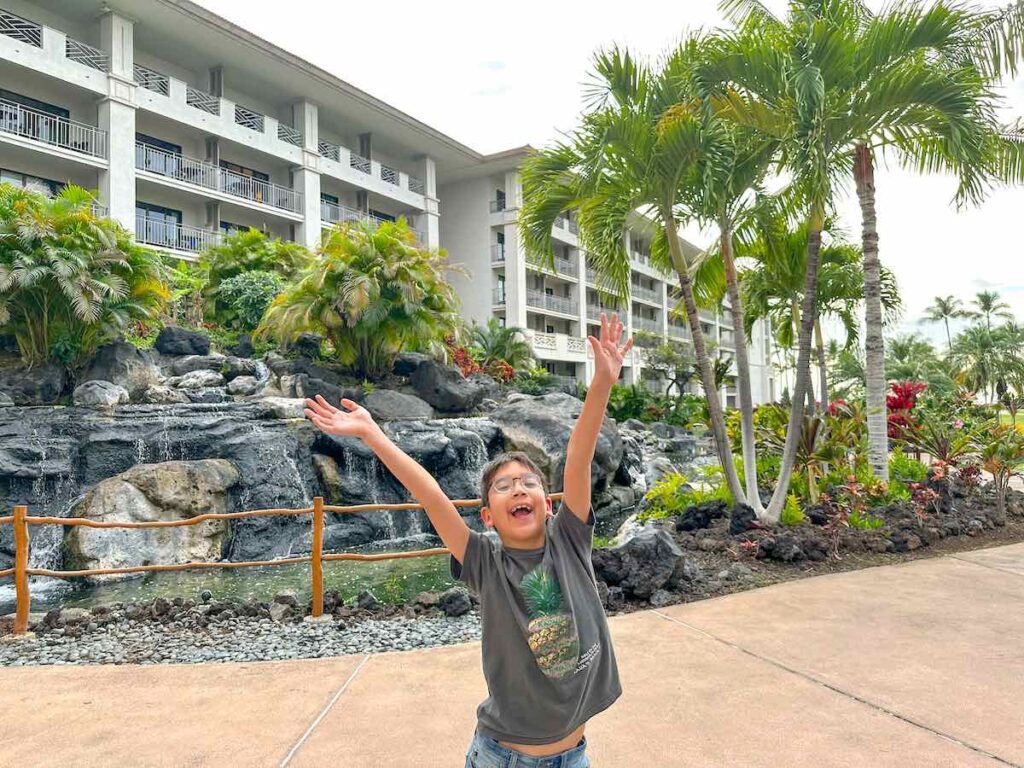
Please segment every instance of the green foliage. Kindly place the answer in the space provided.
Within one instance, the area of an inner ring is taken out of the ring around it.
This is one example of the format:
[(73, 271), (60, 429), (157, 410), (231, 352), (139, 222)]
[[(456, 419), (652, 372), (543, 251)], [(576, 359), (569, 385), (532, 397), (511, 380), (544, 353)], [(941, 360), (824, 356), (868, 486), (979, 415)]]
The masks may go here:
[(649, 422), (655, 420), (649, 411), (654, 402), (654, 397), (646, 388), (636, 384), (628, 385), (614, 384), (610, 392), (607, 409), (610, 416), (617, 421), (621, 422), (631, 418)]
[(257, 328), (269, 304), (282, 290), (285, 282), (278, 273), (259, 270), (253, 270), (222, 280), (217, 292), (219, 304), (223, 307), (224, 326), (232, 330), (251, 332)]
[(376, 380), (391, 370), (398, 352), (412, 348), (437, 356), (444, 354), (444, 339), (458, 330), (460, 302), (447, 272), (466, 272), (461, 266), (449, 264), (445, 252), (422, 249), (416, 246), (416, 237), (403, 218), (396, 222), (385, 222), (376, 227), (362, 221), (342, 223), (330, 230), (314, 260), (308, 264), (270, 305), (256, 334), (263, 336), (271, 334), (288, 341), (304, 330), (319, 333), (329, 341), (338, 360), (359, 374)]
[(236, 309), (228, 299), (222, 295), (222, 283), (232, 278), (251, 272), (274, 272), (286, 281), (292, 278), (301, 270), (308, 267), (312, 258), (308, 250), (301, 244), (282, 240), (255, 229), (230, 233), (220, 243), (207, 249), (200, 258), (197, 269), (202, 276), (202, 292), (205, 319), (236, 330), (241, 327), (236, 321)]
[(470, 348), (473, 359), (485, 369), (503, 360), (517, 370), (528, 367), (533, 363), (532, 348), (522, 335), (522, 328), (501, 326), (497, 318), (492, 316), (488, 318), (486, 325), (481, 326), (474, 322), (470, 330), (473, 344)]
[(897, 480), (904, 484), (915, 482), (922, 483), (927, 479), (928, 467), (923, 463), (914, 459), (901, 451), (895, 451), (890, 455), (889, 466), (890, 480)]
[(95, 216), (91, 194), (71, 184), (53, 198), (4, 184), (0, 186), (0, 332), (15, 337), (23, 360), (31, 365), (53, 359), (70, 365), (81, 361), (101, 344), (121, 334), (136, 322), (155, 318), (167, 297), (165, 269), (158, 254), (135, 244), (130, 234), (114, 221)]
[(704, 487), (690, 486), (688, 477), (678, 472), (668, 473), (657, 482), (644, 496), (650, 503), (647, 509), (637, 515), (637, 519), (642, 522), (652, 519), (666, 518), (682, 514), (689, 507), (710, 501), (720, 500), (731, 506), (734, 502), (724, 482), (721, 467), (713, 466), (704, 470)]
[(786, 502), (781, 513), (780, 524), (787, 526), (794, 526), (799, 525), (804, 522), (806, 518), (798, 500), (795, 494), (790, 493), (787, 497)]
[(596, 548), (600, 548), (609, 547), (613, 538), (609, 537), (602, 536), (595, 534), (593, 537), (593, 546)]
[(542, 366), (538, 366), (522, 370), (518, 370), (510, 383), (511, 388), (518, 392), (533, 395), (540, 395), (547, 391), (555, 381), (553, 375)]
[(193, 328), (203, 325), (203, 292), (207, 277), (206, 270), (197, 263), (178, 260), (168, 270), (170, 294), (169, 300), (161, 318), (167, 324)]
[(851, 528), (863, 530), (874, 530), (883, 527), (885, 524), (884, 519), (856, 509), (852, 509), (848, 518), (848, 522)]

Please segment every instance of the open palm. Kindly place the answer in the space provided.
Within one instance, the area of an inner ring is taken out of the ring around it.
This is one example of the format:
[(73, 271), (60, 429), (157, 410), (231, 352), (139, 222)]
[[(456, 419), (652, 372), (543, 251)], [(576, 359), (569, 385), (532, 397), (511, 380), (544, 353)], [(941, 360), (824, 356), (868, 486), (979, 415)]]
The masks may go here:
[(306, 399), (305, 403), (308, 407), (303, 412), (317, 428), (329, 434), (362, 438), (367, 435), (376, 424), (368, 411), (353, 401), (343, 398), (340, 402), (348, 411), (342, 410), (331, 405), (320, 395), (316, 395), (315, 399)]
[(617, 381), (623, 362), (633, 343), (633, 339), (629, 338), (620, 349), (619, 343), (623, 333), (624, 326), (618, 318), (617, 312), (613, 312), (610, 321), (602, 311), (600, 315), (601, 326), (600, 339), (591, 336), (587, 337), (593, 350), (595, 363), (594, 379), (613, 383)]

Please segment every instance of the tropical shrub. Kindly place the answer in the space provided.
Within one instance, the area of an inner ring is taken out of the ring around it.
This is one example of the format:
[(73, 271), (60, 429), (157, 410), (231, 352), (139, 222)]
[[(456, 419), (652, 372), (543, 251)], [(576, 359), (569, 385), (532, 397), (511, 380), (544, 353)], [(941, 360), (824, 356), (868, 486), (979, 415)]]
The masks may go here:
[(923, 482), (927, 479), (928, 467), (921, 462), (914, 459), (901, 451), (894, 451), (891, 455), (889, 461), (889, 473), (891, 479), (901, 481), (902, 483)]
[(780, 524), (787, 526), (794, 526), (799, 525), (807, 519), (795, 494), (789, 494), (780, 516)]
[(552, 386), (555, 380), (552, 374), (543, 367), (540, 366), (523, 370), (516, 371), (514, 377), (509, 383), (514, 390), (525, 394), (536, 395), (543, 394)]
[(343, 223), (330, 230), (315, 258), (297, 274), (293, 281), (272, 301), (256, 334), (260, 336), (273, 335), (287, 341), (304, 331), (318, 332), (329, 341), (338, 360), (360, 374), (376, 380), (390, 371), (399, 352), (413, 348), (438, 357), (444, 354), (444, 340), (459, 328), (459, 299), (447, 272), (466, 272), (462, 267), (448, 263), (445, 252), (417, 248), (415, 235), (403, 219), (374, 227), (364, 221)]
[(1015, 426), (1007, 425), (994, 425), (985, 436), (985, 443), (981, 450), (981, 467), (992, 476), (996, 494), (997, 509), (1000, 517), (1005, 519), (1006, 511), (1006, 498), (1011, 479), (1015, 476), (1019, 476), (1021, 466), (1024, 462), (1024, 432)]
[(904, 439), (908, 430), (912, 429), (916, 423), (913, 411), (916, 405), (917, 397), (928, 387), (922, 383), (907, 381), (890, 383), (891, 393), (886, 397), (888, 429), (888, 435), (890, 439)]
[(720, 467), (710, 467), (704, 473), (704, 487), (692, 487), (687, 476), (679, 472), (667, 473), (643, 497), (650, 502), (650, 506), (636, 516), (641, 523), (651, 519), (666, 518), (682, 514), (689, 507), (710, 501), (719, 500), (731, 506), (734, 502), (723, 481)]
[(238, 329), (237, 310), (230, 300), (222, 294), (222, 284), (226, 281), (244, 274), (253, 272), (274, 273), (286, 281), (290, 280), (302, 269), (309, 266), (312, 256), (302, 244), (282, 240), (255, 229), (230, 233), (220, 243), (207, 249), (198, 262), (197, 269), (202, 276), (202, 291), (205, 319), (230, 328)]
[(129, 233), (113, 220), (98, 217), (93, 211), (94, 198), (85, 190), (70, 184), (53, 198), (4, 184), (0, 186), (0, 333), (14, 336), (24, 362), (31, 364), (52, 360), (74, 365), (92, 353), (101, 344), (129, 329), (134, 322), (155, 319), (167, 298), (166, 271), (159, 254), (136, 244)]
[(227, 329), (246, 332), (251, 332), (258, 327), (267, 308), (275, 297), (280, 294), (284, 286), (283, 278), (278, 273), (259, 270), (253, 270), (223, 280), (217, 290), (217, 299), (222, 308), (225, 319), (223, 324)]
[(491, 316), (484, 327), (474, 322), (470, 330), (475, 358), (486, 371), (503, 362), (514, 370), (531, 366), (534, 360), (531, 346), (522, 335), (522, 329), (515, 327), (502, 327), (496, 317)]

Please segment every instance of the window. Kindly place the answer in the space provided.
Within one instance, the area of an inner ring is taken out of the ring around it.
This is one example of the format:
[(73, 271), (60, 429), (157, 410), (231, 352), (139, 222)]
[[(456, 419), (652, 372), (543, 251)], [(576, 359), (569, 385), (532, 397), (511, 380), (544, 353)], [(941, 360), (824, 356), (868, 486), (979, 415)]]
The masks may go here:
[(161, 175), (178, 177), (181, 164), (181, 146), (140, 133), (136, 133), (136, 168), (156, 173)]
[(247, 232), (251, 227), (249, 226), (222, 220), (219, 224), (220, 230), (226, 234), (233, 234), (239, 232)]
[(549, 333), (555, 333), (555, 326), (551, 325), (546, 325), (546, 332)]
[(496, 190), (496, 196), (497, 210), (501, 211), (505, 209), (506, 202), (506, 198), (504, 190)]
[(333, 195), (325, 193), (321, 193), (321, 201), (337, 206), (340, 204), (338, 196)]
[(182, 219), (182, 215), (180, 211), (138, 201), (136, 205), (136, 236), (145, 243), (173, 248), (177, 248), (179, 229)]
[[(0, 104), (0, 119), (6, 132), (13, 133), (50, 143), (66, 143), (69, 138), (66, 124), (60, 124), (56, 121), (23, 112), (19, 114), (15, 109)], [(59, 118), (70, 119), (70, 113), (67, 109), (2, 89), (0, 89), (0, 99), (20, 105), (29, 109)]]
[(265, 173), (223, 160), (220, 160), (220, 167), (231, 172), (247, 178), (251, 178), (267, 182), (271, 181), (269, 175)]
[(549, 287), (544, 287), (544, 291), (546, 295), (553, 296), (553, 288)]
[(389, 214), (379, 211), (373, 209), (369, 209), (369, 214), (379, 220), (394, 222), (398, 219), (395, 215)]
[(0, 88), (0, 99), (15, 103), (31, 109), (49, 114), (58, 117), (69, 119), (71, 114), (68, 109), (44, 102), (9, 91)]
[(20, 188), (50, 196), (56, 196), (66, 184), (61, 182), (5, 169), (0, 169), (0, 183), (7, 183)]

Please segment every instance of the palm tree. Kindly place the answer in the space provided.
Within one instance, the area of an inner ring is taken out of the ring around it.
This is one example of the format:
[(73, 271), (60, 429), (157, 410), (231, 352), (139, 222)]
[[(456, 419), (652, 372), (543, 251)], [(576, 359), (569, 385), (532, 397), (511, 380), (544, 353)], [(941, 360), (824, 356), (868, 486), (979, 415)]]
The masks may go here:
[(867, 399), (870, 462), (877, 478), (888, 479), (888, 447), (886, 418), (881, 274), (875, 208), (874, 151), (887, 149), (901, 162), (922, 171), (955, 171), (961, 180), (958, 201), (979, 201), (989, 178), (1021, 175), (1020, 144), (1006, 138), (1006, 131), (996, 123), (990, 72), (1011, 70), (1016, 64), (1024, 3), (1009, 11), (982, 12), (940, 1), (926, 9), (910, 3), (898, 5), (876, 17), (861, 0), (792, 0), (786, 23), (779, 21), (757, 0), (727, 0), (722, 5), (745, 25), (794, 37), (802, 65), (799, 87), (815, 98), (810, 115), (827, 108), (831, 119), (812, 137), (829, 151), (841, 152), (843, 162), (822, 166), (822, 175), (852, 172), (862, 213), (866, 321)]
[(968, 312), (968, 316), (977, 319), (984, 319), (987, 331), (992, 331), (991, 320), (993, 316), (1008, 320), (1012, 320), (1014, 316), (1010, 309), (1010, 305), (1000, 299), (998, 292), (992, 291), (980, 291), (971, 302), (977, 309)]
[(963, 317), (967, 315), (960, 300), (951, 295), (945, 296), (936, 296), (932, 304), (925, 311), (924, 320), (932, 322), (944, 322), (947, 338), (948, 350), (952, 351), (952, 341), (949, 328), (949, 320)]
[(385, 222), (375, 227), (364, 221), (342, 223), (326, 233), (316, 257), (269, 306), (257, 335), (272, 333), (284, 341), (305, 330), (321, 333), (330, 341), (339, 360), (364, 376), (375, 379), (391, 370), (397, 353), (413, 347), (439, 356), (444, 348), (443, 339), (455, 333), (460, 325), (458, 296), (446, 273), (453, 271), (465, 274), (465, 268), (450, 264), (443, 252), (416, 248), (415, 235), (402, 218), (397, 223)]
[(945, 363), (940, 359), (935, 349), (929, 341), (916, 334), (904, 334), (889, 339), (886, 345), (886, 375), (889, 380), (925, 382), (931, 390), (948, 391), (953, 388), (953, 382), (947, 372)]
[(483, 327), (474, 322), (471, 330), (474, 343), (482, 350), (483, 356), (482, 364), (486, 366), (504, 360), (514, 369), (532, 367), (534, 360), (531, 346), (523, 337), (521, 328), (501, 326), (497, 318), (491, 315)]
[(694, 183), (710, 137), (704, 131), (704, 118), (701, 114), (681, 113), (663, 121), (668, 110), (691, 96), (686, 81), (667, 76), (665, 70), (656, 72), (621, 49), (613, 48), (595, 55), (596, 80), (590, 91), (591, 108), (567, 140), (527, 158), (521, 170), (524, 201), (519, 214), (526, 249), (553, 263), (552, 224), (565, 211), (576, 210), (580, 244), (615, 296), (628, 296), (631, 269), (624, 236), (639, 210), (658, 228), (652, 246), (652, 265), (677, 274), (700, 377), (707, 399), (711, 429), (730, 493), (738, 503), (746, 500), (732, 457), (722, 406), (715, 386), (713, 369), (699, 317), (691, 272), (694, 266), (684, 253), (678, 233), (681, 219), (693, 216), (683, 205), (681, 190)]
[(80, 187), (69, 185), (52, 198), (3, 183), (0, 187), (0, 332), (14, 336), (23, 360), (29, 365), (55, 359), (67, 364), (79, 363), (105, 341), (125, 331), (131, 322), (155, 319), (168, 296), (166, 285), (168, 274), (159, 254), (136, 244), (129, 233), (112, 220), (96, 216), (93, 196)]
[(984, 392), (989, 402), (996, 402), (1002, 394), (1012, 387), (1011, 382), (1018, 378), (1024, 370), (1024, 357), (1021, 350), (1019, 329), (1010, 323), (1009, 327), (990, 329), (980, 324), (967, 328), (954, 339), (950, 361), (959, 368), (960, 374), (967, 386), (977, 391)]

